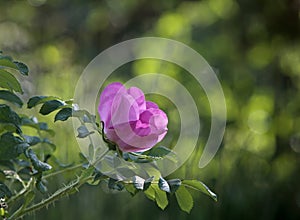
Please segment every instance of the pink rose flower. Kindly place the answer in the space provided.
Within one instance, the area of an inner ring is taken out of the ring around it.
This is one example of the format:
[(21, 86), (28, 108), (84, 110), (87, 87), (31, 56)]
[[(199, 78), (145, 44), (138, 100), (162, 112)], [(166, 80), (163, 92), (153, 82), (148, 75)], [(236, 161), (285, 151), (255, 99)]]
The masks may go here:
[(104, 132), (109, 140), (117, 144), (120, 149), (124, 152), (142, 152), (151, 148), (163, 139), (167, 132), (168, 117), (154, 102), (146, 101), (143, 93), (139, 88), (133, 87), (126, 89), (119, 81), (108, 85), (103, 91), (100, 96), (100, 102), (98, 107), (98, 111), (101, 119), (104, 123)]

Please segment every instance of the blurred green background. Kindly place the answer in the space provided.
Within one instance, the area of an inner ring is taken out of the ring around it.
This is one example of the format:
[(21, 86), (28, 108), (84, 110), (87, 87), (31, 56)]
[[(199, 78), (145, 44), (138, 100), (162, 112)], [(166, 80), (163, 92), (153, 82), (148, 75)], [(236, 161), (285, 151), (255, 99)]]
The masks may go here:
[[(187, 86), (197, 103), (203, 125), (198, 149), (182, 168), (171, 176), (183, 178), (203, 180), (218, 196), (220, 200), (216, 203), (205, 196), (193, 192), (195, 203), (190, 215), (179, 210), (174, 195), (170, 200), (170, 204), (165, 211), (161, 211), (156, 205), (141, 194), (132, 199), (129, 194), (108, 192), (102, 187), (84, 186), (78, 193), (32, 215), (25, 219), (159, 219), (300, 219), (300, 46), (300, 0), (216, 0), (188, 1), (168, 0), (164, 1), (112, 0), (101, 1), (91, 0), (82, 1), (76, 0), (0, 0), (0, 47), (4, 52), (25, 63), (31, 68), (30, 76), (22, 79), (26, 99), (33, 95), (55, 95), (65, 99), (72, 98), (76, 82), (87, 64), (103, 50), (125, 40), (145, 36), (153, 36), (170, 38), (185, 43), (201, 54), (216, 71), (225, 93), (228, 113), (228, 122), (222, 146), (211, 163), (203, 169), (199, 169), (197, 165), (210, 128), (210, 111), (205, 95), (197, 93), (200, 88), (176, 66), (168, 63), (160, 64), (153, 60), (138, 61), (118, 70), (110, 79), (124, 82), (134, 76), (142, 73), (160, 71), (170, 75)], [(75, 140), (71, 123), (59, 123), (51, 125), (57, 132), (55, 139), (58, 146), (57, 157), (66, 164), (78, 160), (79, 149)], [(169, 113), (171, 130), (175, 136), (178, 116), (173, 108), (169, 109), (168, 102), (162, 100), (160, 106)], [(54, 187), (60, 185), (70, 177), (62, 177), (49, 183)], [(40, 117), (45, 121), (52, 121), (53, 117)]]

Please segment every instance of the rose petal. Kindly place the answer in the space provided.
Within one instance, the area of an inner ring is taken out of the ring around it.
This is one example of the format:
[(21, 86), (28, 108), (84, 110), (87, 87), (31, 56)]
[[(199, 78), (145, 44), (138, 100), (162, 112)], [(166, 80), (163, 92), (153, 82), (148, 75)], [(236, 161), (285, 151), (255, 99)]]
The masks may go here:
[(128, 94), (132, 96), (135, 101), (136, 101), (138, 105), (140, 110), (142, 111), (146, 109), (146, 105), (144, 93), (138, 88), (136, 87), (130, 87), (127, 91)]
[(149, 123), (144, 123), (140, 120), (137, 121), (131, 124), (131, 127), (134, 133), (139, 136), (146, 136), (150, 134), (151, 133), (151, 129)]
[(157, 142), (159, 142), (164, 138), (167, 133), (167, 129), (166, 131), (158, 136)]
[(150, 119), (151, 132), (156, 134), (160, 134), (166, 131), (167, 129), (168, 119), (164, 112), (159, 109), (155, 109), (154, 111), (153, 109), (153, 115)]
[(116, 143), (120, 140), (116, 133), (114, 129), (113, 128), (111, 129), (105, 129), (105, 133), (107, 138), (111, 141), (115, 142)]
[(118, 93), (120, 94), (117, 94), (112, 104), (111, 113), (111, 123), (113, 127), (120, 124), (127, 123), (138, 120), (139, 118), (139, 107), (136, 102), (131, 95), (126, 94), (122, 93)]
[(153, 115), (153, 112), (150, 110), (148, 109), (144, 111), (140, 114), (140, 120), (144, 123), (149, 123), (150, 119)]
[(150, 101), (146, 101), (146, 108), (148, 109), (152, 108), (157, 109), (159, 109), (158, 105), (155, 103)]
[(124, 89), (126, 88), (121, 84), (122, 83), (116, 82), (108, 85), (102, 92), (100, 96), (100, 102), (98, 108), (98, 110), (101, 120), (104, 121), (105, 127), (107, 127), (111, 119), (111, 107), (114, 99), (119, 90)]
[(142, 152), (147, 150), (150, 148), (146, 148), (140, 149), (130, 145), (128, 145), (125, 143), (121, 141), (118, 141), (117, 145), (118, 145), (121, 151), (126, 152)]
[[(123, 123), (125, 124), (120, 124), (115, 127), (114, 128), (118, 137), (119, 137), (121, 141), (125, 143), (126, 145), (133, 146), (137, 148), (139, 148), (134, 152), (139, 151), (140, 151), (144, 149), (148, 149), (152, 147), (157, 143), (158, 135), (154, 134), (150, 134), (146, 136), (140, 136), (135, 133), (131, 128), (131, 125), (127, 123)], [(125, 145), (122, 146), (125, 147)]]

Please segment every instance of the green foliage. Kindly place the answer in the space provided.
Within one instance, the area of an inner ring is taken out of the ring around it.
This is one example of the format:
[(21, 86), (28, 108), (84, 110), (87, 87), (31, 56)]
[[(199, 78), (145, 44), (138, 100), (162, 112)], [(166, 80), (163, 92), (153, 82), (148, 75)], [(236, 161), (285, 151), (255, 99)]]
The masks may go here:
[[(51, 169), (52, 167), (45, 162), (42, 162), (31, 147), (36, 145), (45, 143), (55, 149), (55, 147), (49, 139), (42, 137), (42, 133), (39, 131), (46, 131), (53, 134), (46, 123), (38, 122), (36, 118), (27, 116), (20, 110), (16, 111), (9, 106), (9, 102), (21, 108), (24, 102), (13, 92), (23, 92), (20, 84), (15, 76), (9, 71), (14, 70), (24, 76), (27, 76), (29, 71), (27, 66), (21, 62), (15, 61), (10, 56), (4, 56), (1, 52), (0, 57), (0, 77), (1, 81), (0, 86), (5, 90), (0, 90), (0, 99), (6, 101), (8, 104), (0, 104), (0, 165), (1, 169), (5, 169), (2, 173), (5, 178), (0, 181), (0, 198), (6, 198), (10, 197), (17, 200), (23, 193), (27, 193), (24, 203), (19, 210), (23, 210), (32, 201), (34, 196), (32, 191), (27, 191), (33, 182), (39, 191), (44, 193), (48, 190), (42, 180), (43, 172)], [(37, 130), (37, 136), (25, 135), (22, 129), (27, 126), (31, 127)], [(15, 194), (15, 188), (9, 189), (15, 185), (13, 185), (14, 182), (21, 184), (22, 188), (20, 192)], [(44, 112), (49, 111), (49, 107), (46, 106)], [(5, 211), (5, 215), (9, 215), (6, 209)]]
[(49, 170), (53, 168), (50, 165), (39, 160), (35, 153), (34, 153), (32, 149), (29, 149), (26, 153), (27, 157), (30, 159), (33, 166), (38, 172), (48, 171)]
[(176, 154), (170, 149), (164, 146), (156, 146), (142, 153), (126, 152), (123, 153), (123, 158), (128, 161), (131, 161), (137, 163), (147, 163), (162, 159), (164, 157), (166, 157), (176, 164), (177, 161)]
[(144, 186), (145, 180), (142, 178), (138, 176), (134, 176), (132, 182), (133, 180), (133, 186), (138, 190), (144, 190)]
[(8, 72), (3, 69), (0, 68), (0, 87), (7, 89), (11, 91), (20, 92), (18, 93), (23, 93), (21, 86), (19, 82), (14, 75)]
[(4, 160), (17, 158), (20, 154), (24, 153), (25, 151), (29, 146), (29, 144), (24, 141), (19, 137), (13, 135), (12, 133), (8, 132), (3, 134), (2, 134), (0, 138), (0, 160)]
[(43, 131), (48, 133), (52, 136), (56, 133), (53, 130), (49, 129), (48, 124), (44, 122), (39, 122), (36, 117), (30, 117), (22, 115), (21, 121), (21, 125), (25, 127), (29, 127), (33, 128), (38, 132), (39, 132)]
[(62, 121), (66, 121), (68, 118), (72, 116), (72, 108), (64, 108), (60, 110), (55, 116), (55, 117), (54, 121), (58, 121), (58, 120)]
[(178, 204), (180, 208), (184, 211), (188, 213), (190, 213), (190, 212), (193, 207), (193, 199), (191, 195), (188, 191), (184, 186), (180, 186), (176, 192), (175, 193)]
[(180, 179), (171, 179), (167, 181), (168, 184), (170, 188), (170, 192), (172, 193), (176, 192), (179, 187), (180, 187), (182, 182), (181, 181)]
[(159, 179), (158, 185), (160, 189), (168, 193), (170, 193), (170, 187), (167, 181), (161, 177)]
[(108, 183), (108, 188), (114, 190), (122, 191), (124, 188), (124, 186), (121, 181), (120, 183), (119, 181), (112, 178), (109, 178)]
[(144, 181), (143, 190), (145, 191), (150, 187), (151, 183), (154, 179), (154, 176), (153, 176), (149, 178)]
[(153, 157), (163, 157), (171, 153), (173, 153), (170, 149), (164, 146), (159, 146), (152, 148), (142, 154), (147, 155)]
[(166, 192), (161, 190), (158, 186), (159, 185), (152, 185), (154, 186), (149, 186), (152, 187), (154, 189), (155, 193), (155, 199), (156, 203), (158, 206), (159, 207), (163, 210), (167, 207), (168, 203), (168, 200)]
[(42, 141), (39, 137), (35, 136), (31, 136), (23, 135), (24, 138), (27, 143), (31, 146), (33, 146), (37, 144), (42, 142)]
[(28, 75), (29, 70), (27, 66), (24, 64), (18, 61), (14, 61), (11, 57), (2, 55), (2, 51), (0, 54), (0, 67), (5, 68), (11, 68), (16, 70), (22, 74), (23, 75)]
[(12, 110), (11, 109), (9, 106), (2, 104), (0, 104), (0, 123), (2, 124), (6, 124), (13, 125), (16, 129), (16, 131), (17, 133), (21, 133), (20, 127), (19, 127), (21, 123), (21, 120), (18, 114)]
[(18, 107), (22, 107), (23, 103), (21, 99), (13, 93), (9, 91), (5, 90), (0, 90), (0, 99), (5, 100), (12, 103), (16, 104)]
[(38, 190), (43, 194), (44, 194), (49, 190), (47, 188), (41, 180), (39, 180), (35, 183), (37, 184), (35, 185)]
[(46, 115), (49, 114), (54, 111), (58, 109), (62, 106), (63, 106), (63, 103), (57, 100), (50, 100), (52, 101), (48, 101), (43, 104), (40, 110), (40, 112), (42, 115)]
[(210, 190), (205, 184), (200, 181), (194, 180), (183, 180), (182, 184), (185, 186), (186, 186), (199, 191), (207, 195), (213, 199), (215, 201), (217, 201), (217, 195)]
[(149, 186), (144, 192), (147, 198), (155, 202), (155, 190), (153, 189), (154, 188)]
[(40, 104), (42, 104), (48, 101), (52, 101), (58, 99), (57, 97), (51, 96), (36, 96), (32, 97), (28, 100), (27, 105), (28, 108), (31, 108), (36, 106)]
[(88, 136), (93, 133), (94, 133), (93, 131), (89, 131), (86, 126), (82, 125), (81, 126), (77, 128), (78, 133), (77, 137), (80, 138), (84, 138)]
[(126, 191), (132, 195), (133, 196), (135, 196), (136, 195), (138, 191), (134, 186), (133, 184), (126, 184), (125, 187)]
[(167, 207), (168, 203), (168, 194), (172, 195), (175, 194), (178, 204), (181, 210), (190, 213), (191, 209), (193, 208), (194, 202), (193, 198), (188, 190), (186, 189), (187, 187), (192, 189), (197, 190), (209, 196), (216, 201), (216, 195), (205, 185), (201, 182), (196, 180), (188, 180), (172, 179), (168, 180), (168, 181), (161, 177), (157, 181), (152, 177), (146, 180), (138, 176), (134, 176), (131, 181), (119, 181), (113, 178), (109, 178), (108, 183), (108, 188), (115, 190), (121, 191), (125, 188), (127, 192), (128, 192), (133, 196), (140, 192), (144, 193), (146, 197), (153, 201), (163, 210)]
[(11, 191), (9, 189), (5, 184), (1, 183), (0, 184), (0, 198), (2, 198), (6, 196), (9, 197), (13, 196), (12, 195)]

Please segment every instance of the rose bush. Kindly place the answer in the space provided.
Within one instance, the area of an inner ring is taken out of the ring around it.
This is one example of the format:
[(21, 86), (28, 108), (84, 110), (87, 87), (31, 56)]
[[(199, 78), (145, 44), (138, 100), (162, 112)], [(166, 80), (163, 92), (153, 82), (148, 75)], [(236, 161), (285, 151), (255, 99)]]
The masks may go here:
[[(185, 180), (175, 179), (165, 180), (159, 170), (151, 166), (156, 170), (150, 169), (151, 177), (146, 179), (140, 176), (136, 175), (124, 180), (117, 176), (113, 178), (104, 174), (93, 166), (107, 156), (114, 161), (118, 158), (137, 163), (149, 163), (167, 156), (176, 162), (176, 155), (170, 148), (159, 146), (147, 151), (164, 138), (167, 132), (168, 117), (155, 103), (146, 101), (143, 92), (135, 86), (127, 89), (120, 83), (113, 83), (106, 87), (100, 97), (99, 113), (105, 125), (101, 128), (94, 115), (83, 109), (71, 100), (63, 100), (53, 96), (32, 96), (27, 103), (28, 110), (40, 106), (39, 113), (44, 116), (55, 112), (54, 122), (65, 121), (71, 118), (79, 120), (80, 125), (77, 129), (77, 138), (87, 138), (89, 142), (89, 155), (98, 157), (95, 162), (87, 161), (81, 157), (80, 163), (73, 165), (61, 164), (53, 154), (57, 146), (47, 137), (55, 135), (54, 131), (48, 128), (48, 124), (44, 122), (39, 122), (35, 116), (27, 116), (24, 112), (22, 107), (24, 102), (16, 93), (23, 93), (21, 85), (14, 75), (19, 73), (26, 77), (29, 71), (27, 65), (2, 54), (0, 49), (0, 166), (0, 219), (6, 219), (15, 220), (34, 212), (78, 191), (81, 186), (85, 184), (97, 185), (101, 182), (107, 184), (108, 189), (121, 191), (126, 190), (132, 195), (143, 193), (157, 204), (163, 210), (168, 206), (167, 192), (171, 197), (174, 193), (181, 210), (189, 213), (193, 206), (193, 199), (186, 187), (195, 189), (211, 197), (216, 201), (217, 197), (199, 180)], [(59, 177), (58, 181), (62, 180), (61, 175), (73, 171), (75, 179), (63, 184), (54, 191), (52, 191), (50, 196), (46, 196), (48, 179)], [(107, 144), (106, 153), (100, 155), (98, 150), (89, 135), (100, 132), (102, 128), (102, 138)], [(129, 152), (121, 154), (116, 149), (115, 143), (119, 145), (120, 150)], [(40, 155), (36, 152), (43, 152), (46, 148), (47, 155)], [(32, 133), (28, 134), (26, 127), (30, 127)], [(44, 195), (39, 195), (38, 191)]]
[(124, 152), (142, 152), (151, 148), (163, 139), (167, 132), (168, 119), (166, 114), (154, 103), (146, 100), (143, 92), (138, 87), (133, 87), (126, 89), (120, 82), (115, 82), (108, 85), (103, 91), (100, 96), (100, 102), (98, 107), (98, 111), (101, 119), (104, 123), (104, 132), (109, 140), (117, 144), (120, 149)]

